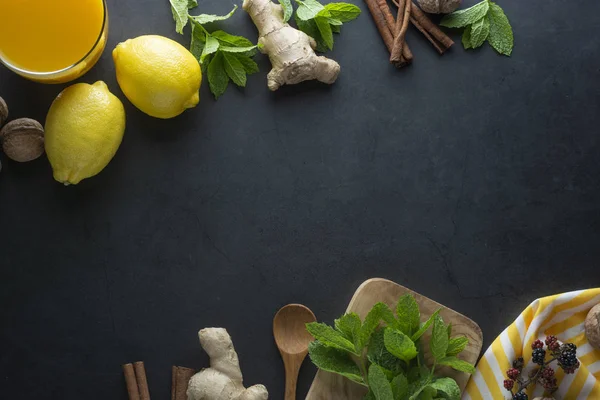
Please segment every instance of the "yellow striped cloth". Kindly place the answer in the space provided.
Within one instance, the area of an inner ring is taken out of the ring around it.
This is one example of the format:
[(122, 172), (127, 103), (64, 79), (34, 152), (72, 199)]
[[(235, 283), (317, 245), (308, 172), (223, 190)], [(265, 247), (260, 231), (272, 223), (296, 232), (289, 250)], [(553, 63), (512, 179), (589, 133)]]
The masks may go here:
[[(510, 399), (511, 395), (503, 386), (506, 370), (510, 367), (513, 360), (518, 357), (523, 357), (525, 362), (525, 374), (535, 367), (531, 360), (532, 354), (531, 344), (537, 339), (544, 340), (547, 335), (555, 335), (560, 342), (570, 342), (577, 345), (577, 356), (581, 364), (580, 368), (573, 374), (566, 374), (553, 363), (560, 388), (552, 396), (558, 400), (600, 399), (600, 350), (593, 349), (587, 341), (584, 330), (584, 322), (588, 312), (592, 307), (600, 302), (600, 288), (565, 293), (537, 299), (526, 308), (513, 323), (498, 336), (487, 350), (477, 365), (476, 372), (470, 379), (461, 400), (484, 400)], [(527, 391), (530, 399), (544, 394), (542, 387)]]

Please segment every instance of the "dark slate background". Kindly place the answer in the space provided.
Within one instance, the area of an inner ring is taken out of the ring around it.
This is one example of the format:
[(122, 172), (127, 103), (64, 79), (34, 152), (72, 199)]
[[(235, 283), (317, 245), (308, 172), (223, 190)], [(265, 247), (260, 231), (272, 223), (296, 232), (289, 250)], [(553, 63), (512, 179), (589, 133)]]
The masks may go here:
[[(111, 164), (98, 176), (72, 188), (54, 182), (46, 157), (28, 164), (13, 163), (1, 155), (0, 198), (0, 394), (9, 399), (126, 399), (120, 364), (145, 360), (153, 399), (167, 399), (170, 392), (170, 369), (173, 364), (200, 368), (208, 364), (195, 335), (200, 328), (219, 325), (229, 329), (241, 358), (247, 384), (266, 383), (274, 400), (283, 399), (284, 370), (271, 336), (271, 320), (278, 308), (292, 301), (309, 305), (320, 319), (330, 322), (343, 311), (355, 288), (368, 277), (385, 277), (401, 283), (473, 318), (483, 328), (486, 345), (535, 298), (554, 293), (600, 285), (600, 156), (600, 37), (597, 0), (580, 0), (569, 5), (559, 0), (501, 1), (513, 25), (517, 43), (512, 58), (498, 56), (489, 46), (466, 52), (459, 43), (442, 58), (412, 27), (407, 37), (416, 58), (413, 66), (399, 71), (388, 65), (386, 51), (363, 1), (351, 0), (365, 11), (358, 20), (345, 26), (330, 55), (342, 65), (341, 77), (333, 87), (310, 82), (271, 93), (266, 89), (267, 58), (260, 56), (261, 73), (251, 77), (245, 90), (231, 89), (216, 103), (203, 82), (201, 105), (174, 120), (162, 121), (143, 115), (125, 99), (116, 82), (110, 50), (120, 41), (143, 34), (161, 34), (187, 44), (190, 38), (176, 35), (167, 0), (110, 1), (110, 40), (100, 63), (80, 81), (104, 80), (125, 105), (128, 119), (125, 140)], [(0, 95), (6, 99), (13, 117), (33, 117), (43, 122), (50, 102), (65, 87), (33, 84), (0, 67)], [(221, 28), (256, 39), (256, 32), (248, 16), (241, 10)], [(232, 0), (200, 0), (202, 13), (225, 13), (232, 7)], [(301, 374), (298, 398), (304, 398), (316, 369), (306, 362)]]

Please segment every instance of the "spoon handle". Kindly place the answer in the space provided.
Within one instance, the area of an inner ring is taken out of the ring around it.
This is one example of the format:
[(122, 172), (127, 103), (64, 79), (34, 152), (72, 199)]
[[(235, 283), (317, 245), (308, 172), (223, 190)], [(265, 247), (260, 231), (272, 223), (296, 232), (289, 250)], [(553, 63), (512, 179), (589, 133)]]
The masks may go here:
[(299, 370), (302, 364), (304, 357), (300, 357), (297, 355), (287, 355), (283, 355), (282, 354), (285, 368), (286, 379), (285, 388), (285, 400), (296, 400), (297, 382), (298, 378)]

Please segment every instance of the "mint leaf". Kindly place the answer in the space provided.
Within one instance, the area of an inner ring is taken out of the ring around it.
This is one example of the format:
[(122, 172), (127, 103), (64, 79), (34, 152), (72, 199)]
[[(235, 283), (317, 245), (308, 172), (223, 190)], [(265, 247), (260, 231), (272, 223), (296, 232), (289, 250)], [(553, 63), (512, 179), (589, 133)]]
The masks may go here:
[(253, 74), (259, 71), (259, 69), (257, 63), (249, 57), (250, 56), (240, 54), (236, 54), (237, 57), (247, 74)]
[(488, 40), (490, 44), (498, 53), (509, 56), (511, 55), (514, 44), (514, 40), (513, 31), (509, 21), (502, 9), (502, 8), (495, 3), (491, 2), (488, 16), (490, 23), (490, 30)]
[(462, 37), (462, 42), (463, 46), (465, 49), (469, 49), (472, 48), (471, 43), (471, 24), (464, 29)]
[(299, 30), (305, 33), (316, 41), (317, 45), (316, 51), (320, 52), (324, 52), (327, 50), (325, 44), (324, 44), (317, 26), (315, 21), (313, 19), (305, 21), (300, 19), (296, 12), (295, 18), (296, 24)]
[(316, 16), (314, 20), (320, 33), (322, 38), (325, 45), (329, 50), (333, 49), (334, 40), (333, 39), (333, 34), (330, 23), (326, 17), (320, 16)]
[(246, 38), (241, 36), (235, 36), (221, 30), (218, 30), (211, 33), (211, 35), (217, 39), (222, 46), (239, 47), (249, 47), (254, 46), (252, 42)]
[(409, 384), (409, 400), (421, 399), (420, 395), (429, 386), (430, 381), (430, 377), (429, 376), (425, 378), (421, 378), (418, 380)]
[(176, 32), (182, 34), (184, 28), (187, 24), (188, 20), (188, 0), (168, 0), (170, 1), (173, 17), (176, 23)]
[(384, 340), (384, 329), (380, 329), (373, 334), (369, 343), (367, 354), (367, 359), (371, 362), (391, 371), (396, 374), (402, 372), (402, 369), (405, 363), (390, 353), (386, 348)]
[(333, 33), (337, 33), (337, 34), (341, 33), (341, 29), (339, 28), (342, 28), (338, 25), (331, 25), (331, 29)]
[(210, 64), (208, 66), (208, 80), (210, 89), (213, 94), (216, 98), (220, 97), (226, 90), (229, 82), (229, 78), (224, 68), (223, 53), (219, 52), (210, 60)]
[(452, 323), (450, 322), (447, 326), (448, 337), (450, 340), (452, 333)]
[[(205, 14), (201, 14), (197, 16), (192, 16), (188, 17), (193, 21), (198, 23), (202, 25), (218, 21), (222, 21), (227, 19), (229, 18), (234, 14), (238, 7), (236, 4), (231, 12), (230, 12), (226, 15), (222, 16)], [(187, 8), (186, 10), (186, 16), (187, 14)]]
[(475, 368), (469, 363), (465, 361), (461, 360), (454, 356), (449, 356), (436, 361), (438, 364), (448, 366), (458, 371), (465, 372), (471, 374), (475, 373)]
[(389, 328), (385, 328), (384, 333), (384, 345), (389, 352), (396, 357), (406, 362), (410, 361), (417, 356), (417, 350), (415, 345), (409, 337), (400, 331)]
[(198, 6), (198, 4), (197, 0), (188, 0), (188, 9), (190, 9)]
[(485, 41), (488, 37), (490, 32), (490, 23), (488, 17), (484, 17), (471, 25), (471, 47), (474, 49), (480, 47)]
[(456, 11), (443, 17), (440, 23), (441, 26), (452, 28), (458, 28), (465, 27), (474, 23), (482, 18), (487, 14), (490, 7), (488, 0), (483, 0), (483, 1), (469, 8)]
[(438, 362), (446, 356), (446, 352), (448, 347), (448, 342), (447, 329), (441, 317), (438, 314), (434, 319), (430, 344), (431, 353), (434, 358)]
[(256, 50), (257, 46), (255, 44), (254, 46), (244, 47), (221, 46), (219, 50), (230, 53), (244, 53), (248, 52), (251, 53)]
[(461, 391), (458, 385), (454, 379), (447, 377), (443, 378), (438, 378), (433, 381), (429, 386), (435, 389), (440, 392), (443, 392), (448, 400), (460, 400), (461, 396)]
[(329, 3), (323, 7), (330, 13), (331, 17), (342, 22), (349, 22), (357, 18), (361, 13), (361, 9), (353, 4), (345, 3)]
[(366, 317), (360, 332), (359, 348), (363, 348), (368, 343), (371, 336), (379, 326), (381, 320), (385, 321), (388, 326), (393, 327), (397, 327), (397, 322), (390, 308), (384, 303), (379, 302), (375, 304)]
[(219, 48), (219, 43), (215, 38), (210, 35), (207, 35), (205, 45), (202, 53), (200, 59), (200, 63), (204, 63), (206, 57), (211, 54), (216, 53)]
[(400, 374), (393, 378), (391, 383), (392, 387), (393, 396), (394, 400), (404, 400), (408, 395), (409, 386), (407, 378), (404, 374)]
[(359, 347), (358, 345), (360, 341), (360, 332), (362, 324), (360, 318), (357, 314), (353, 313), (349, 313), (344, 315), (340, 318), (334, 321), (335, 328), (341, 333), (349, 340), (355, 344), (356, 350), (360, 351), (365, 346)]
[(228, 53), (223, 52), (225, 70), (230, 79), (238, 86), (245, 87), (247, 79), (245, 70), (243, 66), (240, 62), (235, 55)]
[(288, 22), (291, 17), (293, 13), (293, 7), (291, 1), (292, 0), (279, 0), (279, 2), (282, 7), (284, 11), (284, 22)]
[(200, 25), (193, 23), (192, 26), (192, 30), (190, 47), (190, 51), (199, 62), (202, 54), (204, 50), (206, 39), (206, 32), (202, 29)]
[(312, 362), (320, 369), (341, 375), (353, 381), (366, 386), (361, 374), (361, 371), (348, 354), (341, 350), (326, 346), (318, 341), (314, 341), (309, 344), (309, 355)]
[(468, 340), (465, 336), (460, 336), (449, 339), (447, 353), (446, 351), (446, 355), (451, 356), (457, 355), (465, 349), (469, 341)]
[(376, 400), (394, 400), (392, 389), (392, 387), (385, 374), (379, 366), (372, 363), (368, 371), (368, 376), (369, 388), (373, 395)]
[(424, 334), (431, 325), (435, 319), (438, 315), (441, 309), (438, 309), (431, 315), (425, 323), (421, 324), (420, 328), (411, 336), (411, 341), (412, 339), (414, 343), (415, 342)]
[(305, 21), (313, 19), (320, 11), (324, 9), (324, 6), (315, 0), (296, 0), (299, 6), (296, 12), (296, 16), (300, 19)]
[(396, 309), (396, 313), (398, 317), (398, 323), (401, 331), (408, 335), (410, 335), (417, 330), (418, 330), (420, 322), (420, 314), (419, 307), (414, 297), (410, 294), (405, 294), (399, 300)]
[(346, 338), (339, 332), (327, 325), (322, 323), (313, 322), (306, 325), (309, 333), (324, 345), (353, 353), (357, 355), (354, 344)]

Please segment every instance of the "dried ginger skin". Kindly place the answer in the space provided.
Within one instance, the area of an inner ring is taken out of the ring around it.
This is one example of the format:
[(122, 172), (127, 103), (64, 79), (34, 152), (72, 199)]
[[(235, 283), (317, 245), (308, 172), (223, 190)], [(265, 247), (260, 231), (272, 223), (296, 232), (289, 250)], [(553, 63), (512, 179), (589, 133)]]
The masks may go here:
[(286, 84), (296, 84), (308, 80), (314, 79), (331, 85), (337, 78), (341, 69), (338, 63), (328, 58), (315, 55), (316, 44), (313, 38), (283, 22), (284, 13), (282, 7), (269, 0), (244, 0), (243, 8), (251, 17), (259, 32), (259, 45), (263, 53), (268, 55), (272, 65), (272, 69), (267, 76), (269, 89), (273, 91)]

